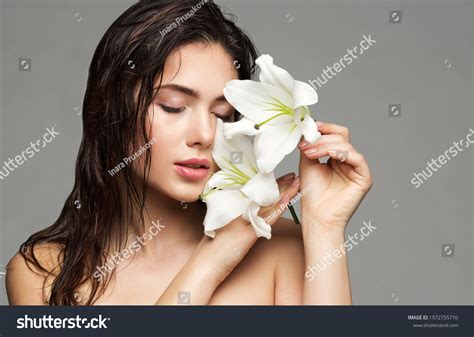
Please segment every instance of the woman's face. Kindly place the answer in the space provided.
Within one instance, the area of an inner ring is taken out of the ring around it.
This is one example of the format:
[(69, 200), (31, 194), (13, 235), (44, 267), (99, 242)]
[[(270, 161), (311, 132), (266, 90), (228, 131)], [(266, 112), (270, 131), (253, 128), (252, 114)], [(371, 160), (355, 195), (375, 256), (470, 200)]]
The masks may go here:
[[(176, 200), (190, 202), (197, 200), (203, 190), (205, 183), (218, 168), (212, 158), (212, 151), (218, 117), (226, 121), (232, 121), (235, 110), (225, 99), (223, 95), (224, 86), (228, 81), (238, 78), (238, 74), (232, 58), (219, 44), (203, 44), (195, 43), (181, 47), (167, 58), (164, 69), (162, 83), (154, 101), (149, 108), (149, 112), (151, 127), (150, 139), (155, 138), (156, 142), (151, 146), (152, 158), (148, 186)], [(193, 168), (186, 161), (196, 159), (196, 165), (201, 168)]]

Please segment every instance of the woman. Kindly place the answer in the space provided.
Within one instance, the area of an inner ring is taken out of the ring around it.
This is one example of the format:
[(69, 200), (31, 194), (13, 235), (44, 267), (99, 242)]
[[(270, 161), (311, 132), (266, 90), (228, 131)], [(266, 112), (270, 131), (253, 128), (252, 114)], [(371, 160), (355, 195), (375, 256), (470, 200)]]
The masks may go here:
[[(280, 201), (262, 209), (259, 214), (264, 217), (274, 213), (302, 190), (307, 191), (301, 199), (302, 225), (298, 226), (288, 219), (271, 216), (272, 240), (258, 239), (252, 227), (241, 216), (218, 231), (214, 239), (204, 235), (202, 223), (207, 209), (199, 199), (206, 182), (218, 169), (211, 156), (217, 120), (236, 121), (240, 115), (223, 97), (223, 87), (231, 79), (248, 79), (253, 75), (257, 53), (249, 38), (212, 2), (180, 1), (156, 1), (137, 2), (121, 15), (107, 31), (97, 47), (91, 64), (83, 106), (83, 136), (76, 164), (75, 184), (57, 221), (49, 227), (31, 236), (9, 263), (7, 275), (7, 291), (10, 304), (90, 305), (96, 304), (351, 304), (351, 294), (345, 253), (317, 277), (305, 277), (306, 268), (317, 264), (324, 255), (344, 246), (344, 228), (373, 183), (365, 158), (350, 145), (348, 128), (328, 123), (317, 123), (322, 136), (315, 144), (300, 143), (299, 178), (292, 173), (279, 178)], [(347, 154), (343, 161), (338, 160), (339, 150)], [(330, 156), (327, 164), (320, 163), (319, 158)]]

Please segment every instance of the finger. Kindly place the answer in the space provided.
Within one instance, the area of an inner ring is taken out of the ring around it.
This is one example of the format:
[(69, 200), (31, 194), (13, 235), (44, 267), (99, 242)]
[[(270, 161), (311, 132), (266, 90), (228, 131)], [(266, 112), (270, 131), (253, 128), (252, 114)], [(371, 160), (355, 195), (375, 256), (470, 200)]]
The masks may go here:
[(319, 158), (327, 156), (335, 160), (337, 160), (345, 164), (352, 166), (357, 174), (362, 177), (366, 178), (370, 178), (370, 171), (367, 162), (362, 154), (358, 153), (350, 143), (329, 143), (316, 148), (308, 149), (310, 150), (305, 151), (305, 155), (312, 159), (313, 158)]
[(301, 183), (301, 180), (299, 176), (293, 179), (290, 184), (284, 186), (281, 192), (280, 196), (280, 200), (277, 202), (278, 206), (281, 206), (281, 204), (285, 204), (289, 202), (299, 191)]
[(277, 179), (276, 180), (278, 185), (285, 185), (293, 180), (295, 176), (295, 172), (291, 172), (282, 176)]
[(264, 218), (269, 225), (273, 225), (278, 219), (285, 211), (287, 207), (289, 202), (292, 198), (296, 196), (299, 191), (300, 185), (300, 178), (296, 177), (291, 184), (287, 185), (282, 192), (279, 200), (275, 204), (271, 206), (263, 207), (260, 211), (259, 215)]
[[(349, 165), (353, 167), (354, 171), (347, 171), (343, 169), (348, 177), (353, 181), (357, 182), (361, 176), (364, 182), (367, 181), (371, 181), (371, 176), (369, 167), (367, 162), (364, 156), (356, 151), (348, 152), (346, 156), (341, 160), (340, 151), (334, 149), (328, 151), (328, 154), (332, 159), (341, 161), (344, 165), (345, 164)], [(351, 172), (355, 172), (358, 176), (354, 176)]]
[(338, 134), (344, 137), (346, 141), (350, 142), (349, 141), (349, 129), (346, 127), (340, 125), (318, 121), (317, 120), (318, 131), (322, 134)]
[(276, 180), (278, 187), (280, 195), (280, 198), (282, 194), (292, 182), (296, 176), (294, 172), (292, 172), (282, 176)]
[(332, 134), (328, 135), (322, 135), (315, 143), (311, 143), (305, 140), (301, 140), (298, 144), (298, 148), (305, 151), (311, 148), (320, 146), (324, 144), (331, 143), (343, 143), (347, 141), (344, 136), (343, 136), (339, 134)]
[(286, 203), (299, 192), (300, 182), (300, 177), (294, 177), (293, 179), (285, 184), (280, 186), (280, 196), (279, 200), (271, 207), (280, 207), (282, 203)]
[(356, 151), (351, 144), (347, 142), (333, 142), (329, 143), (323, 144), (319, 146), (314, 146), (305, 150), (304, 155), (310, 159), (318, 159), (327, 156), (329, 156), (328, 151), (331, 150), (339, 150), (339, 154), (342, 160), (346, 153), (352, 152)]

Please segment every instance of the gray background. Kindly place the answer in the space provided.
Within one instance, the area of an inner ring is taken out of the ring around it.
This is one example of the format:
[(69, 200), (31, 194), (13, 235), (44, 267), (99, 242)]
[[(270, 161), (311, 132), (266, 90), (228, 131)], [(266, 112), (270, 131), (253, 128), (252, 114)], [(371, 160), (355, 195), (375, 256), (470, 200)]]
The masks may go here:
[[(312, 109), (316, 118), (350, 127), (352, 144), (368, 159), (374, 178), (373, 188), (349, 224), (347, 234), (357, 233), (364, 222), (372, 219), (378, 229), (350, 251), (350, 269), (354, 304), (473, 304), (473, 151), (471, 146), (445, 165), (417, 190), (411, 184), (412, 174), (425, 168), (426, 162), (447, 150), (454, 141), (465, 137), (473, 123), (473, 2), (469, 1), (226, 1), (216, 1), (238, 16), (238, 22), (252, 37), (260, 52), (272, 54), (277, 64), (287, 69), (299, 80), (314, 80), (327, 65), (331, 65), (362, 40), (363, 34), (371, 34), (377, 43), (318, 90), (320, 101)], [(134, 1), (96, 1), (3, 0), (0, 6), (0, 93), (0, 163), (19, 153), (44, 134), (46, 128), (54, 125), (61, 135), (0, 183), (0, 265), (5, 265), (28, 235), (51, 224), (57, 217), (64, 202), (73, 185), (74, 165), (81, 136), (81, 118), (75, 112), (81, 107), (89, 65), (93, 52), (106, 29)], [(297, 155), (290, 155), (277, 169), (278, 175), (297, 169)], [(402, 118), (388, 118), (388, 104), (402, 104)], [(32, 72), (18, 71), (19, 57), (32, 59)], [(441, 246), (446, 243), (455, 243), (454, 257), (441, 257)], [(389, 23), (390, 10), (402, 10), (402, 21), (398, 24)], [(7, 304), (4, 286), (0, 291), (0, 304)]]

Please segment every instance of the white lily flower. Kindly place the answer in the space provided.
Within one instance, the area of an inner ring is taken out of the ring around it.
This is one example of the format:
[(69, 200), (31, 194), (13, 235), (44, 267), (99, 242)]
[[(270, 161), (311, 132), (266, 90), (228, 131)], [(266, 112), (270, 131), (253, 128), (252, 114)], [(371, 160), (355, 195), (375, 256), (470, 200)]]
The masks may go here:
[(228, 102), (245, 117), (234, 123), (225, 123), (224, 128), (225, 138), (231, 138), (237, 135), (242, 134), (251, 136), (256, 135), (254, 143), (258, 167), (263, 172), (272, 172), (285, 156), (294, 150), (302, 135), (309, 143), (314, 143), (321, 136), (307, 106), (317, 103), (318, 96), (315, 90), (307, 83), (295, 80), (287, 71), (273, 64), (273, 58), (269, 55), (262, 55), (255, 61), (261, 70), (259, 78), (260, 82), (248, 80), (233, 80), (227, 83), (224, 89), (224, 94)]
[(261, 217), (257, 215), (261, 206), (271, 205), (279, 199), (279, 189), (273, 172), (267, 173), (260, 172), (257, 167), (254, 150), (249, 137), (242, 135), (237, 135), (231, 139), (226, 139), (223, 134), (223, 121), (217, 118), (217, 126), (212, 156), (221, 170), (213, 174), (207, 182), (201, 198), (207, 205), (207, 211), (204, 221), (205, 234), (213, 238), (216, 230), (223, 227), (236, 218), (242, 215), (244, 219), (251, 223), (258, 237), (271, 238), (271, 226)]

